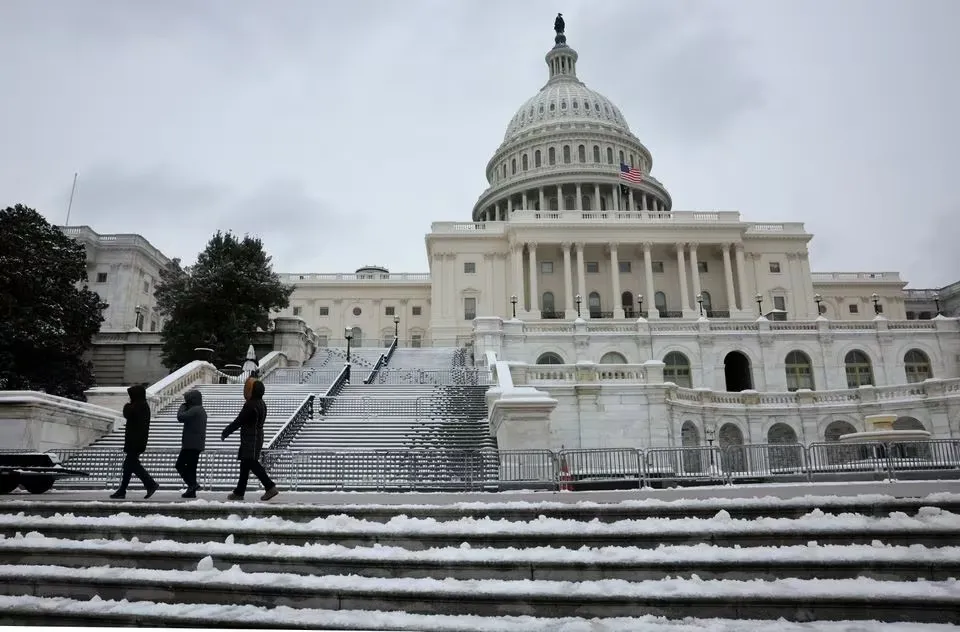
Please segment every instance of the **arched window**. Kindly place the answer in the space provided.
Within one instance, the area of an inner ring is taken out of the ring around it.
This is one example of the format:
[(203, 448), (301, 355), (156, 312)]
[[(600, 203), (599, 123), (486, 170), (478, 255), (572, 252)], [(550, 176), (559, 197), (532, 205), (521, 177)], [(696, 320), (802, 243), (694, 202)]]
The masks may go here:
[(527, 171), (528, 169), (528, 155), (523, 153), (521, 162), (523, 171)]
[(623, 150), (619, 151), (619, 159), (621, 164), (624, 164), (625, 162), (625, 158)]
[(591, 318), (599, 318), (601, 314), (601, 299), (598, 292), (590, 292), (588, 299), (588, 305)]
[(502, 166), (502, 176), (504, 179), (507, 175), (507, 165), (505, 161)]
[(700, 295), (701, 301), (701, 305), (703, 310), (706, 315), (711, 315), (712, 309), (712, 298), (709, 292), (705, 290), (702, 290)]
[(797, 435), (793, 427), (785, 423), (777, 422), (770, 427), (767, 434), (767, 443), (771, 445), (767, 448), (768, 466), (773, 470), (780, 470), (795, 469), (801, 467), (803, 460), (803, 448), (798, 442)]
[(556, 153), (554, 147), (550, 147), (548, 150), (548, 165), (556, 165)]
[(662, 291), (657, 291), (654, 296), (654, 304), (656, 309), (662, 314), (667, 311), (667, 299), (666, 294)]
[(517, 172), (517, 163), (515, 158), (514, 158), (512, 159), (511, 160), (511, 175), (515, 175)]
[(541, 365), (564, 364), (563, 358), (557, 354), (553, 352), (547, 352), (540, 355), (537, 360), (535, 364)]
[(624, 291), (621, 295), (621, 302), (622, 306), (625, 310), (632, 309), (634, 301), (633, 293), (629, 291)]
[(906, 375), (907, 383), (917, 383), (933, 377), (929, 358), (925, 353), (917, 349), (911, 349), (905, 354), (904, 361), (904, 366)]
[(620, 353), (615, 351), (611, 351), (604, 354), (601, 358), (599, 364), (627, 364), (626, 358)]
[(793, 392), (801, 388), (814, 390), (814, 382), (812, 370), (812, 364), (809, 357), (803, 352), (794, 350), (787, 354), (785, 361), (786, 382), (788, 391)]
[(549, 203), (550, 207), (550, 210), (556, 211), (559, 210), (558, 202), (558, 198), (554, 197), (550, 199)]
[[(681, 446), (692, 448), (701, 446), (700, 434), (698, 429), (692, 421), (685, 421), (681, 428)], [(690, 450), (684, 450), (682, 459), (684, 472), (689, 473), (697, 473), (703, 471), (703, 462), (700, 451)]]
[(926, 430), (923, 424), (916, 418), (909, 416), (901, 416), (896, 419), (893, 424), (893, 430), (917, 430), (924, 431)]
[(534, 165), (537, 169), (538, 168), (542, 166), (542, 158), (541, 149), (540, 151), (539, 149), (535, 151), (534, 156)]
[(613, 159), (614, 157), (613, 150), (610, 146), (607, 149), (607, 160), (608, 164), (613, 164)]
[(873, 385), (874, 381), (871, 362), (866, 354), (859, 350), (852, 350), (845, 355), (845, 366), (848, 388), (856, 388), (863, 385)]
[(583, 195), (581, 201), (583, 210), (589, 211), (592, 210), (592, 204), (590, 196), (586, 195)]
[(563, 158), (564, 164), (569, 164), (571, 161), (571, 150), (569, 145), (563, 145)]
[(779, 422), (772, 425), (769, 429), (767, 435), (767, 442), (771, 444), (793, 444), (798, 443), (797, 435), (794, 429), (786, 423)]
[(847, 421), (837, 420), (830, 423), (826, 428), (824, 434), (824, 440), (828, 442), (834, 442), (839, 441), (840, 436), (847, 434), (851, 434), (856, 432), (855, 427)]
[(664, 381), (673, 383), (686, 388), (691, 388), (692, 384), (689, 360), (685, 355), (679, 352), (670, 352), (663, 359), (664, 365)]
[(601, 161), (600, 147), (596, 145), (593, 148), (593, 161), (596, 163), (600, 163)]
[(629, 155), (629, 166), (633, 167), (634, 165), (634, 155), (635, 154), (631, 153)]
[(603, 211), (607, 210), (607, 201), (605, 196), (601, 196), (600, 199), (600, 208), (599, 210)]
[(574, 210), (576, 207), (576, 199), (574, 195), (569, 195), (564, 197), (565, 203), (565, 209), (570, 210)]
[(544, 292), (542, 296), (541, 309), (544, 313), (548, 313), (552, 314), (555, 310), (555, 301), (554, 294), (548, 291)]
[(718, 444), (721, 449), (724, 449), (724, 455), (721, 464), (724, 472), (742, 472), (746, 470), (746, 456), (742, 447), (744, 444), (744, 438), (743, 433), (739, 427), (732, 423), (724, 423), (720, 428), (717, 434)]
[(585, 146), (581, 144), (578, 148), (578, 159), (580, 163), (586, 163), (586, 150)]

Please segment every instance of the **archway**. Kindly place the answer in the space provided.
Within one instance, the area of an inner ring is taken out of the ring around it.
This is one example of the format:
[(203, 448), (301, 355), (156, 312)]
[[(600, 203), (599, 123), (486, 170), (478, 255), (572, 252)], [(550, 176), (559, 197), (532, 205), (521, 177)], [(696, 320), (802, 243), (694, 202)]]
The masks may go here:
[[(828, 464), (839, 464), (858, 460), (871, 457), (869, 453), (865, 451), (862, 445), (856, 445), (852, 444), (846, 445), (841, 444), (836, 446), (830, 446), (826, 453), (826, 460)], [(839, 443), (839, 438), (844, 435), (856, 432), (856, 428), (851, 423), (841, 420), (835, 420), (826, 427), (824, 433), (824, 438), (826, 442), (835, 443)]]
[(601, 318), (601, 299), (598, 292), (591, 292), (588, 297), (588, 307), (591, 318)]
[(363, 343), (363, 335), (362, 331), (360, 327), (354, 326), (352, 329), (352, 333), (351, 346), (356, 347), (361, 347)]
[(802, 388), (807, 389), (814, 390), (814, 384), (811, 359), (803, 352), (795, 350), (787, 354), (785, 361), (786, 382), (788, 391), (793, 392)]
[(933, 377), (929, 358), (924, 352), (918, 349), (911, 349), (905, 354), (904, 361), (904, 365), (906, 376), (907, 383), (917, 383)]
[(901, 416), (894, 421), (893, 428), (895, 430), (918, 430), (925, 431), (926, 429), (921, 421), (911, 416)]
[(633, 310), (634, 298), (632, 292), (628, 291), (624, 291), (621, 295), (621, 305), (626, 317), (630, 318), (634, 316), (634, 308)]
[(725, 356), (724, 361), (724, 372), (727, 392), (739, 392), (753, 388), (752, 374), (750, 362), (746, 355), (738, 351), (732, 351)]
[(624, 355), (619, 352), (611, 351), (604, 354), (601, 358), (599, 364), (627, 364), (627, 361)]
[(718, 444), (722, 451), (722, 456), (723, 470), (726, 472), (744, 472), (746, 469), (746, 463), (745, 454), (743, 449), (744, 439), (742, 431), (736, 424), (730, 423), (724, 423), (720, 428), (718, 434)]
[(538, 357), (536, 364), (541, 365), (560, 364), (564, 364), (563, 358), (556, 353), (552, 352), (545, 352)]
[(767, 431), (767, 443), (772, 445), (767, 448), (768, 460), (768, 466), (771, 471), (775, 470), (794, 469), (798, 468), (802, 462), (802, 447), (798, 442), (797, 434), (793, 427), (785, 423), (779, 422), (772, 425)]
[(682, 353), (674, 351), (667, 354), (663, 359), (664, 365), (664, 381), (673, 383), (680, 387), (691, 388), (692, 383), (689, 359)]

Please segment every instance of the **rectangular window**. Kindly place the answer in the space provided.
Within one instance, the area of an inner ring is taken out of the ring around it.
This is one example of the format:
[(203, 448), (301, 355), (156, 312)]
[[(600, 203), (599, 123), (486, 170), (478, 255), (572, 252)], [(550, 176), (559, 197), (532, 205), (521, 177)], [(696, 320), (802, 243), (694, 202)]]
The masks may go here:
[(476, 298), (472, 297), (465, 297), (464, 300), (464, 320), (474, 320), (476, 317), (476, 308), (477, 302)]
[(883, 309), (883, 305), (879, 303), (876, 306), (876, 310), (878, 314), (882, 314), (884, 310)]
[(420, 316), (422, 312), (422, 307), (420, 306), (413, 306), (412, 309), (412, 315), (415, 316)]
[(106, 283), (107, 281), (107, 273), (103, 272), (99, 272), (101, 273), (97, 273), (96, 282), (99, 283)]
[(909, 312), (906, 312), (906, 316), (907, 320), (916, 320), (916, 313), (911, 311), (907, 311)]
[(632, 261), (618, 261), (619, 268), (619, 272), (622, 273), (627, 274), (631, 273), (632, 269)]
[(476, 266), (475, 262), (464, 262), (463, 270), (465, 274), (474, 274), (476, 271)]
[(769, 269), (770, 273), (779, 274), (781, 270), (780, 262), (772, 261), (769, 264)]
[(317, 343), (318, 347), (327, 347), (328, 345), (328, 336), (326, 335), (318, 335), (317, 338)]
[(586, 273), (599, 273), (599, 262), (591, 262), (589, 261), (585, 263)]
[(542, 274), (552, 274), (554, 271), (554, 263), (551, 261), (541, 261), (540, 264)]
[(319, 315), (322, 316), (328, 316), (329, 314), (329, 307), (324, 306), (319, 308)]
[(420, 348), (422, 345), (422, 336), (417, 334), (411, 335), (411, 347), (416, 348)]
[(298, 306), (294, 306), (296, 307), (293, 307), (293, 316), (300, 316), (302, 311), (302, 307)]
[(148, 294), (149, 294), (150, 290), (150, 285), (149, 281), (144, 281), (143, 286), (143, 293)]
[(856, 304), (850, 304), (848, 308), (850, 314), (858, 314), (859, 312), (859, 306)]
[(156, 332), (157, 330), (157, 321), (152, 319), (151, 321), (150, 330), (152, 332)]
[(394, 316), (395, 314), (395, 307), (393, 306), (386, 306), (385, 309), (385, 315), (388, 316)]
[(773, 298), (774, 308), (778, 310), (786, 311), (785, 301), (785, 297), (781, 296), (774, 296)]
[(706, 261), (698, 261), (697, 265), (699, 274), (700, 273), (706, 273), (709, 271), (708, 268), (708, 262)]
[(661, 261), (652, 261), (652, 273), (664, 273), (664, 263)]

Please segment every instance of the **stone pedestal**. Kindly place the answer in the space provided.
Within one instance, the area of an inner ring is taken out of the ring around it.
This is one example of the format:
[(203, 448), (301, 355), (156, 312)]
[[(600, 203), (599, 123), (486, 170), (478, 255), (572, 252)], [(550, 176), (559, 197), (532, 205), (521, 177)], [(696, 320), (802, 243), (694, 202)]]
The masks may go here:
[(541, 450), (551, 445), (550, 434), (550, 416), (558, 402), (546, 393), (531, 387), (514, 387), (500, 392), (498, 397), (489, 406), (490, 433), (496, 436), (499, 450)]
[(893, 425), (897, 418), (897, 415), (891, 414), (875, 414), (873, 415), (868, 415), (864, 417), (865, 427), (866, 431), (886, 431), (893, 430)]

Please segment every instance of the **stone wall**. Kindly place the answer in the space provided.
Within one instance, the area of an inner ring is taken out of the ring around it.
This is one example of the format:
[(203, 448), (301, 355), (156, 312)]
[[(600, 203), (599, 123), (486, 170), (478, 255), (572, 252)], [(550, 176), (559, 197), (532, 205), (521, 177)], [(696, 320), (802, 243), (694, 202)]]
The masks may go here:
[(0, 445), (5, 449), (40, 451), (82, 448), (111, 431), (122, 419), (116, 411), (90, 404), (53, 396), (41, 392), (29, 391), (2, 391), (0, 395)]

